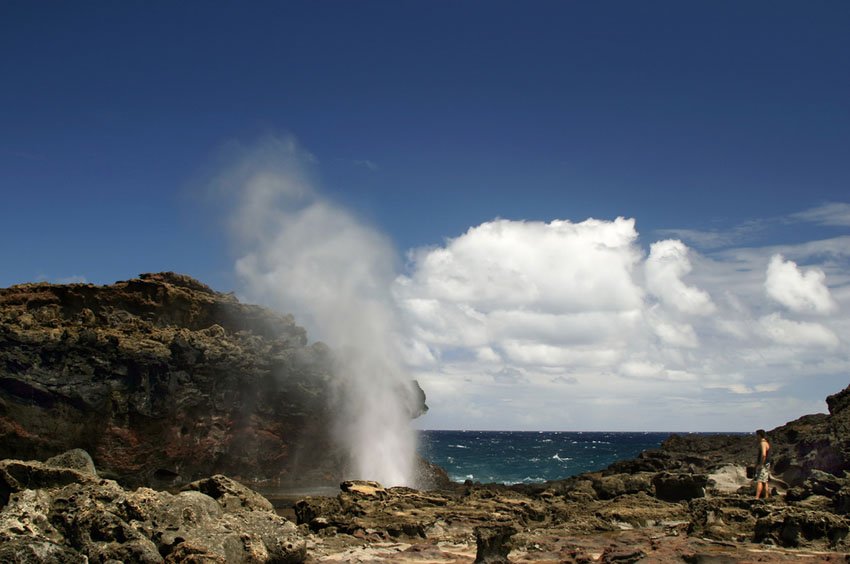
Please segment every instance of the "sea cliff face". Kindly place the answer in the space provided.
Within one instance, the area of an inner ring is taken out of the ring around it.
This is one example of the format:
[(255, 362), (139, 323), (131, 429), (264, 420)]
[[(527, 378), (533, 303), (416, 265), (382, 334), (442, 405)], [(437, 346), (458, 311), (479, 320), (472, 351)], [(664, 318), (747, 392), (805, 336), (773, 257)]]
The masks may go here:
[[(27, 284), (0, 289), (0, 458), (45, 459), (77, 447), (89, 452), (101, 474), (128, 486), (174, 487), (220, 472), (256, 486), (277, 487), (338, 483), (344, 462), (329, 435), (329, 388), (332, 377), (331, 351), (322, 343), (308, 344), (306, 332), (289, 316), (239, 302), (233, 295), (219, 293), (184, 275), (159, 272), (108, 286)], [(413, 383), (410, 391), (417, 413), (425, 410), (423, 392)]]

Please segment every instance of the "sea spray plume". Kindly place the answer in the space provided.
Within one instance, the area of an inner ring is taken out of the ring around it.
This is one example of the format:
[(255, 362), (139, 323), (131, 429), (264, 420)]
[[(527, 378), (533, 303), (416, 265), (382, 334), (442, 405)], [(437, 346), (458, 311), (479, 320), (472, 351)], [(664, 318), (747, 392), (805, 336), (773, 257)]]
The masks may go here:
[(396, 314), (389, 290), (396, 275), (396, 252), (384, 236), (314, 190), (308, 171), (316, 160), (301, 150), (293, 139), (267, 138), (255, 147), (240, 150), (237, 160), (214, 183), (218, 190), (237, 191), (232, 223), (242, 256), (236, 261), (236, 271), (250, 298), (292, 314), (315, 337), (327, 342), (335, 352), (335, 376), (332, 412), (336, 413), (335, 435), (349, 457), (348, 477), (376, 480), (386, 485), (414, 485), (415, 434), (409, 423), (412, 398), (410, 380), (400, 359)]

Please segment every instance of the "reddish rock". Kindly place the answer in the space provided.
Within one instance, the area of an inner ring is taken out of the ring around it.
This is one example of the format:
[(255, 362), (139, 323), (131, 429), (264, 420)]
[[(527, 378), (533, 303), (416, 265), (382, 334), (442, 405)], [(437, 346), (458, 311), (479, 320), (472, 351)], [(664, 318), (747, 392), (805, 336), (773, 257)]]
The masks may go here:
[[(330, 350), (322, 343), (308, 344), (305, 331), (292, 318), (257, 306), (241, 304), (233, 295), (218, 293), (196, 280), (175, 273), (158, 273), (108, 286), (26, 284), (0, 290), (0, 458), (43, 459), (74, 448), (86, 449), (102, 473), (126, 485), (178, 486), (219, 472), (250, 483), (271, 488), (339, 483), (340, 457), (329, 438), (328, 386), (331, 376)], [(415, 385), (411, 389), (424, 410), (424, 393)]]

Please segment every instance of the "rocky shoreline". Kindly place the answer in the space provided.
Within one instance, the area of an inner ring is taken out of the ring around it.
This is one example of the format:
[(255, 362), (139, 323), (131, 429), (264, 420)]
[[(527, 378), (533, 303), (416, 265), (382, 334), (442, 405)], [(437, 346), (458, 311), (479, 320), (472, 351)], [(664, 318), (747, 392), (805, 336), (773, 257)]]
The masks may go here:
[[(326, 432), (334, 405), (326, 400), (333, 382), (331, 351), (320, 343), (308, 344), (305, 332), (289, 317), (245, 304), (180, 274), (159, 272), (109, 286), (27, 284), (0, 290), (0, 562), (28, 563), (129, 562), (261, 563), (386, 561), (428, 563), (517, 562), (613, 563), (850, 562), (850, 387), (826, 399), (828, 414), (807, 415), (769, 432), (774, 464), (771, 499), (757, 501), (746, 468), (754, 459), (755, 437), (738, 435), (672, 435), (660, 447), (594, 472), (537, 485), (456, 484), (428, 461), (419, 461), (421, 489), (387, 488), (378, 483), (345, 481), (346, 469), (339, 447)], [(412, 418), (426, 409), (423, 390), (412, 385), (406, 402)], [(292, 496), (300, 488), (318, 488), (329, 495)]]
[(742, 435), (671, 435), (659, 449), (644, 452), (635, 459), (618, 462), (600, 471), (538, 485), (457, 484), (425, 492), (364, 482), (346, 482), (336, 497), (316, 497), (299, 500), (294, 507), (296, 521), (307, 536), (310, 561), (489, 562), (552, 562), (581, 563), (645, 562), (666, 563), (799, 562), (847, 562), (850, 558), (850, 479), (847, 475), (850, 413), (850, 387), (826, 399), (829, 413), (805, 416), (768, 433), (775, 450), (771, 499), (754, 500), (754, 484), (747, 476), (757, 442), (754, 437)]
[(42, 461), (0, 460), (0, 562), (369, 562), (380, 561), (430, 563), (511, 562), (618, 563), (847, 562), (850, 558), (850, 483), (847, 454), (850, 387), (827, 399), (830, 414), (807, 416), (769, 432), (777, 452), (771, 499), (756, 501), (746, 467), (755, 439), (739, 435), (673, 435), (658, 448), (598, 471), (537, 485), (458, 484), (445, 482), (435, 489), (385, 488), (376, 482), (344, 481), (336, 495), (310, 496), (294, 501), (291, 496), (268, 494), (268, 498), (223, 475), (216, 475), (165, 493), (145, 487), (126, 489), (113, 480), (100, 478), (88, 453), (79, 449)]

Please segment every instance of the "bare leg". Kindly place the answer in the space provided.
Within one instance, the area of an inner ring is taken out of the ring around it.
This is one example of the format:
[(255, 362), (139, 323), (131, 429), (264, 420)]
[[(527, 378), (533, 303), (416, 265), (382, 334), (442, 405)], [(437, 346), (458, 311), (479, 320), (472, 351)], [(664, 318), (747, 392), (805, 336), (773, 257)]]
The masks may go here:
[(762, 482), (757, 482), (755, 499), (759, 499), (760, 498), (762, 491), (764, 488), (764, 483)]
[(770, 488), (768, 482), (764, 482), (764, 499), (768, 499), (770, 496)]

